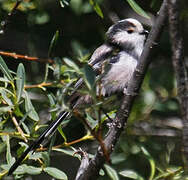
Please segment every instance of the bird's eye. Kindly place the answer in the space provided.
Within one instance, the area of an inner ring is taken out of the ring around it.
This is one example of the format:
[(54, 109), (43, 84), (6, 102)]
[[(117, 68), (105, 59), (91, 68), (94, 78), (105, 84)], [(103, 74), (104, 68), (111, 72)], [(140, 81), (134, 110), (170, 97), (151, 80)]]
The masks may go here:
[(133, 29), (129, 29), (127, 30), (128, 34), (130, 34), (134, 32)]

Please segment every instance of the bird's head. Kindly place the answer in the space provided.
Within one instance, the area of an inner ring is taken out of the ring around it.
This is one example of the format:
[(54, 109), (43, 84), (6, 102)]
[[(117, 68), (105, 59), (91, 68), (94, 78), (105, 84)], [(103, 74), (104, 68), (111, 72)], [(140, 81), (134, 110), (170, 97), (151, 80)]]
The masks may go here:
[(132, 46), (134, 47), (132, 48), (136, 48), (140, 46), (143, 46), (146, 36), (147, 33), (148, 35), (148, 31), (145, 30), (140, 22), (135, 19), (129, 18), (130, 19), (126, 19), (119, 21), (115, 24), (111, 26), (108, 30), (106, 34), (107, 40), (108, 42), (118, 46), (122, 48), (127, 47), (127, 45)]

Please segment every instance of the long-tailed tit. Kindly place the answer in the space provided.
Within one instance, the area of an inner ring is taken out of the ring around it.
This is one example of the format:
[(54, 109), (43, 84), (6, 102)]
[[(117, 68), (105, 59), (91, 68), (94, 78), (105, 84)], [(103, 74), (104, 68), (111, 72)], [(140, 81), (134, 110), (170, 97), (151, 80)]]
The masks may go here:
[[(98, 74), (102, 73), (100, 82), (101, 88), (100, 95), (107, 96), (119, 92), (123, 92), (131, 78), (143, 49), (145, 40), (145, 36), (148, 32), (145, 30), (140, 22), (134, 19), (129, 18), (119, 21), (115, 24), (111, 26), (108, 30), (106, 34), (106, 42), (98, 48), (95, 51), (91, 57), (89, 63), (93, 68), (94, 71)], [(60, 113), (59, 117), (48, 126), (48, 127), (34, 143), (29, 147), (26, 150), (22, 155), (11, 167), (8, 174), (12, 174), (13, 172), (27, 155), (31, 151), (35, 151), (45, 139), (47, 139), (50, 135), (54, 133), (57, 128), (61, 123), (61, 122), (69, 116), (71, 112), (65, 111)], [(73, 108), (77, 108), (81, 103), (85, 102), (90, 101), (91, 97), (88, 96), (90, 95), (80, 96), (72, 106)], [(83, 80), (81, 79), (75, 84), (75, 89), (79, 88)], [(106, 65), (109, 67), (104, 69), (107, 71), (101, 71), (102, 65)], [(96, 94), (99, 94), (98, 90), (97, 90)]]

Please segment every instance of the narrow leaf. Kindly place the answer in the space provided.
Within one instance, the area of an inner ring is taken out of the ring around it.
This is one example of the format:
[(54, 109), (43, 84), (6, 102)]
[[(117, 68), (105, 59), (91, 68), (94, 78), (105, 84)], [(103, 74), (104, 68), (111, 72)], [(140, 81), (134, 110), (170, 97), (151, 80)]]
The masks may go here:
[(9, 83), (11, 82), (6, 78), (4, 78), (0, 77), (0, 81), (2, 82)]
[(100, 7), (97, 2), (93, 1), (95, 0), (91, 0), (89, 1), (90, 3), (93, 7), (96, 13), (102, 18), (104, 17), (104, 16)]
[(48, 168), (44, 168), (44, 171), (50, 175), (57, 179), (64, 180), (68, 180), (68, 179), (65, 173), (62, 171), (56, 168), (50, 167), (46, 167)]
[(70, 1), (71, 0), (59, 0), (61, 7), (63, 7), (64, 9), (64, 7), (69, 5)]
[(1, 56), (0, 57), (0, 69), (4, 75), (9, 79), (7, 80), (13, 81), (13, 78), (11, 74), (9, 69), (8, 68), (5, 62)]
[(6, 91), (2, 89), (1, 91), (0, 89), (0, 92), (4, 101), (10, 106), (13, 106), (13, 104), (10, 98), (8, 97), (7, 96), (7, 92)]
[(17, 70), (16, 86), (17, 88), (17, 102), (19, 102), (23, 92), (25, 80), (25, 71), (24, 67), (22, 63), (20, 63)]
[(8, 135), (6, 137), (6, 143), (7, 147), (6, 154), (6, 159), (8, 164), (12, 164), (13, 159), (10, 151), (10, 139)]
[(28, 115), (29, 117), (35, 121), (38, 121), (39, 119), (39, 117), (33, 106), (31, 101), (29, 97), (27, 92), (25, 91), (24, 90), (25, 96), (25, 108), (26, 112), (30, 111)]
[(0, 107), (0, 113), (10, 112), (12, 110), (12, 106), (3, 106), (5, 107)]
[(155, 172), (155, 162), (151, 155), (150, 154), (145, 148), (146, 147), (142, 146), (141, 149), (143, 153), (146, 157), (148, 160), (150, 164), (151, 170), (149, 180), (152, 180), (154, 178)]
[(120, 174), (120, 175), (124, 177), (127, 177), (131, 179), (142, 180), (144, 180), (144, 178), (142, 177), (136, 172), (132, 170), (124, 170), (118, 173)]
[(110, 178), (110, 179), (115, 180), (119, 180), (118, 174), (117, 173), (113, 168), (106, 164), (104, 166), (108, 175)]
[(27, 166), (26, 173), (33, 175), (37, 175), (41, 173), (42, 172), (42, 168), (31, 166)]
[(80, 70), (78, 66), (71, 60), (67, 58), (65, 58), (63, 59), (66, 64), (70, 67), (73, 68), (76, 72), (80, 73)]
[(96, 75), (92, 68), (88, 65), (85, 65), (83, 69), (84, 76), (84, 80), (87, 86), (90, 90), (93, 89), (94, 85), (95, 85), (95, 81)]
[(133, 0), (127, 0), (127, 1), (134, 11), (138, 14), (148, 19), (150, 19), (150, 18), (144, 10)]
[(59, 132), (63, 138), (66, 143), (67, 141), (67, 140), (66, 136), (63, 131), (61, 127), (59, 125), (58, 130)]
[(52, 39), (50, 45), (48, 52), (48, 56), (50, 57), (53, 49), (57, 43), (57, 41), (59, 37), (59, 31), (57, 30)]

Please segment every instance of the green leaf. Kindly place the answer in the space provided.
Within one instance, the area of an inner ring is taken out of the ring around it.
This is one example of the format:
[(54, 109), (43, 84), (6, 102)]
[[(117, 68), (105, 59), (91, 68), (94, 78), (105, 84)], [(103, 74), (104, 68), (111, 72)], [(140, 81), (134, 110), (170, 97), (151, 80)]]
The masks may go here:
[(4, 78), (0, 77), (0, 81), (2, 82), (9, 83), (11, 82), (6, 78)]
[(93, 1), (95, 0), (91, 0), (89, 1), (90, 3), (93, 7), (96, 13), (102, 18), (104, 17), (104, 16), (100, 7), (97, 2)]
[(108, 175), (110, 178), (110, 179), (115, 180), (119, 180), (118, 174), (117, 173), (113, 168), (106, 164), (104, 166)]
[(93, 129), (98, 125), (98, 121), (94, 120), (86, 111), (86, 118), (92, 129)]
[(120, 174), (120, 175), (124, 177), (127, 177), (133, 179), (140, 180), (144, 180), (144, 178), (142, 177), (136, 172), (132, 170), (124, 170), (118, 173)]
[(57, 148), (53, 148), (54, 151), (62, 152), (63, 153), (70, 156), (73, 156), (75, 152), (72, 150), (61, 149)]
[(5, 90), (1, 89), (0, 92), (4, 101), (8, 104), (8, 105), (13, 107), (13, 104), (10, 98), (7, 97), (7, 92)]
[(30, 131), (26, 124), (23, 122), (21, 123), (25, 132), (29, 135), (30, 135)]
[(61, 7), (63, 7), (64, 9), (64, 7), (69, 5), (70, 1), (71, 0), (59, 0)]
[(66, 64), (70, 67), (74, 69), (76, 72), (80, 74), (80, 70), (78, 66), (71, 60), (67, 58), (65, 58), (63, 59)]
[(38, 121), (39, 119), (39, 117), (32, 104), (27, 92), (25, 91), (24, 90), (25, 96), (25, 108), (26, 112), (29, 112), (28, 116), (35, 121)]
[(67, 140), (66, 136), (63, 131), (60, 125), (58, 128), (58, 130), (59, 132), (63, 138), (66, 143), (67, 141)]
[(37, 175), (41, 173), (42, 172), (42, 168), (31, 166), (27, 166), (26, 171), (26, 173), (33, 175)]
[(152, 180), (154, 178), (155, 172), (155, 162), (151, 155), (150, 154), (145, 148), (144, 146), (141, 146), (141, 149), (144, 155), (145, 155), (149, 162), (150, 163), (151, 171), (150, 175), (149, 180)]
[(23, 92), (25, 80), (25, 69), (22, 63), (20, 63), (17, 70), (16, 86), (17, 88), (17, 102), (19, 102)]
[(43, 170), (50, 175), (57, 179), (64, 180), (68, 180), (67, 176), (66, 175), (63, 171), (61, 171), (58, 169), (51, 167), (46, 167), (48, 168), (44, 168)]
[(57, 43), (57, 41), (59, 37), (59, 31), (57, 30), (52, 39), (50, 45), (48, 52), (48, 57), (50, 57), (53, 49)]
[(10, 112), (12, 110), (12, 106), (3, 106), (5, 107), (0, 107), (0, 113)]
[(95, 84), (95, 83), (96, 74), (95, 73), (91, 67), (92, 66), (86, 65), (85, 65), (83, 69), (84, 80), (86, 84), (90, 91), (91, 90), (92, 90)]
[(8, 135), (6, 137), (6, 143), (7, 147), (6, 154), (6, 159), (8, 164), (12, 164), (12, 163), (14, 160), (11, 154), (10, 149), (10, 139)]
[(138, 14), (148, 19), (150, 19), (150, 18), (144, 10), (133, 0), (127, 0), (127, 1), (134, 11)]
[(1, 56), (0, 57), (0, 69), (4, 75), (9, 79), (7, 80), (13, 81), (13, 78), (11, 74), (9, 69), (8, 68), (5, 62)]

